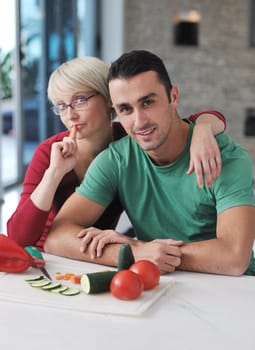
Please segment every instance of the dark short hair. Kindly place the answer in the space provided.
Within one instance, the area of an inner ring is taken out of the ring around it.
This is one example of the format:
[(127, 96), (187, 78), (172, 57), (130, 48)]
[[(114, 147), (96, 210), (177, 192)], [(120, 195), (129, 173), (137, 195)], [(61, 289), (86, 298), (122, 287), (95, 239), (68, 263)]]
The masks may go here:
[(169, 76), (165, 66), (161, 58), (154, 54), (148, 51), (144, 50), (133, 50), (122, 55), (111, 64), (108, 75), (108, 83), (112, 80), (118, 78), (122, 78), (127, 79), (132, 77), (143, 72), (151, 71), (155, 71), (160, 81), (164, 86), (168, 96), (172, 86), (172, 84)]

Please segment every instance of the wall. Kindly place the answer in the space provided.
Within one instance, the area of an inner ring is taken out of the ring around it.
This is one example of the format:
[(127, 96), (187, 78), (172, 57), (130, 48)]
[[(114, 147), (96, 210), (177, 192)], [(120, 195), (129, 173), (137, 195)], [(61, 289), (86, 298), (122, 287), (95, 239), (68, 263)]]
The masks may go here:
[(102, 44), (101, 47), (101, 57), (105, 62), (109, 64), (123, 53), (123, 43), (124, 11), (124, 0), (107, 0), (102, 2), (102, 8), (101, 29)]
[[(226, 116), (228, 123), (227, 132), (237, 141), (248, 150), (255, 166), (255, 137), (245, 137), (243, 131), (247, 107), (255, 107), (255, 48), (249, 48), (248, 44), (249, 28), (249, 0), (238, 1), (234, 0), (153, 0), (125, 0), (125, 24), (124, 51), (135, 49), (149, 49), (162, 57), (169, 71), (172, 81), (178, 85), (181, 95), (181, 106), (179, 110), (180, 115), (184, 117), (194, 112), (210, 108), (219, 110)], [(173, 17), (181, 11), (195, 9), (201, 14), (199, 47), (177, 46), (173, 45)]]

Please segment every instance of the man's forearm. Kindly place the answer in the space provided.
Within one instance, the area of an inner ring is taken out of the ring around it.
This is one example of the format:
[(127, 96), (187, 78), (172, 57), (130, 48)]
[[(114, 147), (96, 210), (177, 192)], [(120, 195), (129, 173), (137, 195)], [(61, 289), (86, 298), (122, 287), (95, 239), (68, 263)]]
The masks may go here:
[(120, 244), (111, 244), (106, 246), (103, 253), (101, 257), (97, 257), (94, 259), (92, 259), (88, 249), (84, 252), (81, 251), (81, 239), (76, 237), (76, 233), (65, 233), (63, 232), (60, 234), (49, 235), (44, 245), (44, 249), (46, 253), (48, 253), (73, 259), (79, 260), (111, 266), (117, 266), (118, 260), (118, 255)]
[(254, 242), (255, 232), (255, 207), (246, 205), (229, 208), (218, 215), (217, 222), (217, 238), (198, 242), (184, 244), (181, 248), (182, 256), (180, 265), (178, 268), (185, 270), (201, 272), (236, 276), (241, 275), (246, 271), (249, 265)]
[(217, 274), (238, 276), (243, 274), (246, 270), (249, 264), (249, 255), (242, 254), (239, 252), (230, 249), (230, 247), (222, 242), (220, 238), (213, 239), (199, 242), (189, 243), (184, 244), (181, 248), (182, 256), (181, 263), (177, 269), (197, 272)]

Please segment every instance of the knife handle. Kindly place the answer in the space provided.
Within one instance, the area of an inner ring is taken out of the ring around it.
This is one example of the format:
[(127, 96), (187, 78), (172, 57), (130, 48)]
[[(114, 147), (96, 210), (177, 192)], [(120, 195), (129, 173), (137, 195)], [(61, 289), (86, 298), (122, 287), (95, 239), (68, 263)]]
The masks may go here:
[(37, 266), (37, 267), (41, 266), (45, 266), (45, 261), (42, 254), (41, 253), (38, 249), (33, 246), (28, 246), (24, 248), (26, 249), (25, 250), (32, 256), (33, 260), (33, 266)]

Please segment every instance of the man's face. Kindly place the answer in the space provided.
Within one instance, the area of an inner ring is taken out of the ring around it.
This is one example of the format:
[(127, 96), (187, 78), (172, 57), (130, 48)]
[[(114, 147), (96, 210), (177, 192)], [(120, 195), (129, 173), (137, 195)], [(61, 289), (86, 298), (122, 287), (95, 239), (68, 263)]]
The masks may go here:
[(156, 72), (152, 71), (148, 71), (127, 79), (115, 79), (109, 82), (109, 87), (110, 93), (113, 104), (120, 121), (129, 136), (135, 140), (139, 144), (141, 148), (148, 152), (152, 152), (162, 150), (166, 147), (170, 139), (170, 134), (172, 122), (172, 116), (177, 104), (177, 99), (171, 92), (171, 102), (169, 102), (170, 90), (168, 97), (164, 86), (158, 79)]

